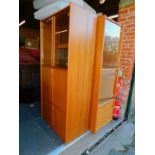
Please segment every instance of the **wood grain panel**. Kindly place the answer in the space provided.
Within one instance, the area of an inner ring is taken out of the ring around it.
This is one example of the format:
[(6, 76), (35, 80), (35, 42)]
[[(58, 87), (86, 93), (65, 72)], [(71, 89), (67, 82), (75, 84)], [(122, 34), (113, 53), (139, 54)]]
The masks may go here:
[(54, 106), (51, 107), (53, 107), (52, 111), (53, 109), (53, 118), (54, 122), (53, 126), (54, 124), (53, 128), (57, 134), (61, 137), (63, 141), (65, 141), (66, 131), (66, 117), (65, 113), (64, 113)]
[(112, 119), (111, 115), (109, 116), (106, 117), (106, 118), (96, 125), (96, 131), (100, 130), (102, 128), (112, 121)]
[(52, 71), (52, 102), (54, 105), (65, 113), (66, 113), (66, 109), (67, 95), (67, 70), (55, 68), (53, 68)]
[(42, 21), (40, 21), (40, 64), (42, 65), (44, 62), (44, 57), (43, 59), (44, 53), (44, 22)]
[(66, 142), (70, 141), (84, 133), (84, 132), (88, 130), (89, 118), (90, 103), (91, 91), (92, 76), (93, 70), (93, 66), (95, 46), (96, 23), (96, 16), (77, 6), (71, 3), (70, 11), (69, 40), (68, 66), (68, 74), (67, 91), (68, 89), (67, 96), (67, 121), (66, 138)]
[(113, 104), (114, 100), (108, 100), (110, 101), (106, 101), (106, 103), (101, 104), (103, 105), (98, 106), (97, 120), (96, 123), (96, 131), (103, 127), (104, 126), (111, 121), (112, 121), (113, 115)]
[(101, 16), (97, 17), (97, 26), (96, 39), (96, 43), (95, 54), (94, 63), (93, 76), (92, 93), (91, 102), (90, 117), (89, 126), (90, 130), (94, 133), (96, 132), (96, 126), (97, 114), (98, 108), (99, 94), (99, 90), (101, 74), (102, 59), (104, 46), (104, 26), (105, 18), (104, 16)]
[(51, 126), (51, 122), (52, 120), (51, 115), (52, 117), (51, 104), (50, 103), (44, 100), (42, 100), (42, 105), (43, 115), (42, 116), (43, 118), (48, 124), (49, 125)]
[(42, 88), (41, 94), (42, 92), (41, 96), (43, 99), (51, 103), (52, 103), (52, 68), (50, 67), (45, 66), (41, 66), (42, 70), (41, 68), (41, 90)]

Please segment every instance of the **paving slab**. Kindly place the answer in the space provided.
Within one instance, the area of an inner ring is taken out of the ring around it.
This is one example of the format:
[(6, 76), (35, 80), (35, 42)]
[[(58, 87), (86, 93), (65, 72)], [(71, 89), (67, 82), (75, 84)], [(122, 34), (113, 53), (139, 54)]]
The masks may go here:
[[(134, 148), (129, 150), (128, 151), (130, 152), (126, 152), (127, 151), (127, 147), (125, 146), (129, 146), (133, 143), (134, 139), (135, 126), (134, 124), (130, 122), (126, 122), (118, 129), (106, 139), (91, 152), (90, 155), (121, 155), (121, 153), (124, 155), (123, 152), (126, 153), (124, 152), (128, 153), (128, 155), (134, 155)], [(113, 149), (116, 152), (112, 152)]]
[(99, 141), (100, 138), (104, 136), (104, 135), (115, 127), (123, 121), (119, 119), (120, 120), (117, 120), (113, 121), (106, 126), (100, 130), (95, 134), (92, 134), (91, 132), (86, 136), (79, 141), (75, 143), (75, 144), (71, 146), (67, 149), (61, 153), (59, 154), (62, 155), (81, 155), (85, 150), (89, 148), (93, 145), (98, 141)]

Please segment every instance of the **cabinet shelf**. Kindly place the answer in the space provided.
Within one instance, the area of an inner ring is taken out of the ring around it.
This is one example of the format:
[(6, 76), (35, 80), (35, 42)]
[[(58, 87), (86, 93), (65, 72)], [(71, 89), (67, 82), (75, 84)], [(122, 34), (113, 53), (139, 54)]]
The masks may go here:
[(114, 100), (114, 95), (113, 97), (104, 99), (100, 99), (99, 101), (98, 108), (99, 108), (108, 103), (109, 102)]
[(67, 71), (67, 67), (62, 67), (56, 66), (52, 66), (53, 69), (62, 70)]
[(67, 67), (58, 66), (46, 65), (45, 64), (40, 66), (45, 67), (56, 69), (61, 70), (66, 70), (67, 72)]
[(59, 31), (55, 32), (55, 35), (61, 34), (69, 31), (67, 30), (61, 30), (63, 31)]
[(56, 48), (68, 48), (68, 43), (64, 43), (60, 44), (58, 44), (57, 43)]

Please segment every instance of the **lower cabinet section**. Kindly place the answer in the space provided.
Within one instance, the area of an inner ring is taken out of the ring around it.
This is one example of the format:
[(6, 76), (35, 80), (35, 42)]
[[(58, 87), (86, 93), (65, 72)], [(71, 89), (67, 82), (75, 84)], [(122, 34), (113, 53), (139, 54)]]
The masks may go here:
[(63, 141), (65, 141), (66, 129), (66, 114), (62, 111), (56, 107), (52, 104), (44, 100), (43, 102), (42, 100), (43, 105), (42, 103), (42, 116), (43, 118), (48, 124), (59, 136)]
[(44, 100), (42, 100), (42, 116), (44, 120), (48, 123), (48, 125), (52, 126), (51, 122), (52, 120), (51, 115), (52, 117), (52, 110), (51, 109), (52, 107), (50, 103)]
[(54, 124), (53, 128), (55, 131), (60, 137), (63, 141), (65, 141), (66, 129), (66, 117), (65, 113), (64, 113), (54, 106), (52, 106), (53, 114), (53, 126)]
[(96, 131), (100, 129), (106, 125), (110, 122), (112, 121), (113, 115), (113, 104), (114, 100), (113, 99), (111, 100), (105, 101), (101, 104), (99, 105), (97, 115), (96, 127)]

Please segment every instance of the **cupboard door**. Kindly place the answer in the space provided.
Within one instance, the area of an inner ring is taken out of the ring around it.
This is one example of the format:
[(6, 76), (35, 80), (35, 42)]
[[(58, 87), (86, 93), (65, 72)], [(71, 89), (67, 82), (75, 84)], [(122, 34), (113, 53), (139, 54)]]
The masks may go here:
[(54, 60), (55, 66), (60, 67), (67, 68), (68, 58), (68, 42), (69, 26), (69, 9), (66, 9), (61, 12), (62, 13), (57, 14), (54, 18), (55, 27), (54, 28), (55, 34), (54, 32), (55, 42), (54, 48), (55, 46), (54, 55)]
[(43, 24), (42, 23), (41, 32), (42, 39), (41, 42), (41, 58), (42, 62), (40, 62), (44, 65), (52, 65), (52, 58), (53, 42), (53, 18), (48, 18), (50, 19), (45, 20)]
[(52, 78), (51, 74), (52, 75), (51, 71), (52, 71), (50, 67), (42, 66), (41, 67), (41, 98), (42, 98), (47, 101), (51, 103), (52, 103)]
[(66, 118), (65, 113), (64, 113), (54, 106), (53, 107), (53, 116), (54, 124), (53, 128), (58, 135), (64, 140), (62, 141), (65, 141), (66, 131)]
[(98, 108), (97, 116), (96, 127), (96, 131), (98, 130), (107, 124), (111, 121), (112, 121), (113, 113), (113, 104), (114, 100), (105, 100), (107, 101), (103, 101), (102, 103)]
[(51, 115), (52, 117), (51, 104), (45, 100), (42, 100), (42, 116), (43, 118), (48, 124), (49, 125), (51, 126), (52, 119)]
[(66, 112), (66, 108), (67, 94), (67, 70), (60, 69), (54, 68), (56, 69), (52, 69), (52, 102), (54, 105), (65, 113)]

